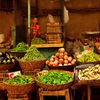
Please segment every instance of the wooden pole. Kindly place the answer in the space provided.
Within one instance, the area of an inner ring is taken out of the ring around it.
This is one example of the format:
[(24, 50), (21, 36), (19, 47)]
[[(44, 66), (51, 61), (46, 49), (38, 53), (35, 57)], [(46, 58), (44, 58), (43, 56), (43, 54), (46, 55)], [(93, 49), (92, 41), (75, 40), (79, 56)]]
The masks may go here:
[(30, 23), (31, 13), (30, 0), (28, 0), (28, 45), (30, 46), (31, 45), (31, 41), (30, 32)]

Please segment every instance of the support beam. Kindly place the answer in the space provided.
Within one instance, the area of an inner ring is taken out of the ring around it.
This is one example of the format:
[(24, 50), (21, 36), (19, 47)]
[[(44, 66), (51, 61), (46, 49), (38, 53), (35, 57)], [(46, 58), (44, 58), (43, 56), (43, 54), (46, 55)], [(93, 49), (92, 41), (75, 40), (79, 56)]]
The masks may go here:
[(28, 45), (30, 46), (31, 45), (31, 41), (30, 32), (30, 25), (31, 13), (31, 7), (30, 0), (28, 0)]

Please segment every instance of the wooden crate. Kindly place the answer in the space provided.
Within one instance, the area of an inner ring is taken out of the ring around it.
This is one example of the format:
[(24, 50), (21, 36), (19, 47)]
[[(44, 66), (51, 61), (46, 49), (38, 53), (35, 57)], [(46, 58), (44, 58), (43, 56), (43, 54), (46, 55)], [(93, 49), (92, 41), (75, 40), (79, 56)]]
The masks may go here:
[(47, 28), (46, 31), (47, 33), (51, 33), (49, 32), (54, 33), (54, 32), (57, 33), (61, 33), (62, 31), (62, 26), (58, 23), (48, 23), (46, 27)]
[(46, 40), (49, 44), (56, 43), (61, 43), (62, 41), (61, 37), (61, 33), (47, 33), (46, 36)]

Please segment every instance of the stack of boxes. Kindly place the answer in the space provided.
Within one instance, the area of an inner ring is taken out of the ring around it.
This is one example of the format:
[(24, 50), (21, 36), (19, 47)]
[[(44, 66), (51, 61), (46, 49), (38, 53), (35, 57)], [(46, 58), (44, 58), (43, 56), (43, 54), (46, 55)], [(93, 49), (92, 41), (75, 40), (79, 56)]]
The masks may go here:
[(52, 44), (57, 43), (61, 43), (62, 41), (62, 25), (61, 25), (58, 23), (47, 23), (46, 28), (47, 26), (46, 31), (46, 41), (50, 44), (51, 44), (54, 43)]

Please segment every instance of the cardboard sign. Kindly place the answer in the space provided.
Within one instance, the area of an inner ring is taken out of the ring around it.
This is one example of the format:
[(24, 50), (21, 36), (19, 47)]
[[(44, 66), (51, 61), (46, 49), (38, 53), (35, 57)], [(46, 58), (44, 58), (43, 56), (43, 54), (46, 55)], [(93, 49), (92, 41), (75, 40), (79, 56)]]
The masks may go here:
[(16, 72), (12, 72), (8, 73), (9, 77), (9, 78), (13, 78), (19, 74), (21, 74), (21, 71), (14, 71)]

